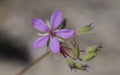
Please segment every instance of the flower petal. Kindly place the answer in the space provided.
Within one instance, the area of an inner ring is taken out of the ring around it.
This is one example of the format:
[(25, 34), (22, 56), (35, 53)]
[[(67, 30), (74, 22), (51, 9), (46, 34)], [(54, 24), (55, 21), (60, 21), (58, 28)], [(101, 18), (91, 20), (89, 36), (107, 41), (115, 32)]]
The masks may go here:
[(54, 29), (59, 25), (60, 25), (62, 17), (62, 12), (58, 10), (56, 10), (52, 15), (50, 18), (50, 23), (52, 28)]
[(53, 54), (54, 53), (55, 54), (59, 52), (60, 51), (60, 47), (59, 42), (55, 37), (51, 37), (50, 40), (50, 48)]
[(62, 38), (66, 38), (64, 39), (69, 38), (72, 36), (73, 36), (74, 31), (72, 30), (65, 29), (61, 29), (61, 30), (56, 31), (56, 35), (60, 36)]
[(46, 43), (49, 37), (48, 35), (46, 36), (44, 36), (37, 39), (33, 44), (33, 48), (42, 48)]
[(44, 21), (38, 18), (33, 18), (32, 20), (32, 24), (35, 29), (39, 31), (46, 32), (48, 31), (47, 25), (44, 23)]

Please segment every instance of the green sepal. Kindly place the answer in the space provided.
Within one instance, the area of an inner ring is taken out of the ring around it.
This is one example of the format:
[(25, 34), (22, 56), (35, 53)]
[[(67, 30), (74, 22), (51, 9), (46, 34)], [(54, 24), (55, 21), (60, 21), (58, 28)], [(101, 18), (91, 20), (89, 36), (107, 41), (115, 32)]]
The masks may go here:
[(47, 42), (47, 47), (49, 47), (50, 41), (50, 37)]
[(57, 36), (56, 35), (57, 40), (61, 42), (65, 42), (64, 41), (61, 37)]
[(78, 29), (79, 34), (80, 33), (85, 32), (87, 32), (89, 31), (89, 27), (85, 26), (81, 27)]
[(65, 18), (62, 22), (56, 29), (65, 29), (66, 27), (66, 20)]
[(78, 34), (82, 35), (87, 34), (92, 34), (92, 32), (82, 32)]
[(83, 59), (83, 60), (87, 62), (88, 61), (92, 60), (96, 55), (96, 53), (92, 52), (88, 53), (86, 53), (88, 54), (84, 56)]
[(49, 20), (46, 20), (46, 25), (49, 27), (47, 28), (51, 28), (51, 26)]
[(74, 62), (74, 64), (73, 68), (78, 69), (82, 70), (80, 69), (82, 69), (84, 65), (78, 62)]
[(79, 58), (80, 56), (80, 52), (79, 48), (75, 47), (73, 47), (72, 50), (72, 54), (75, 59)]
[(94, 45), (94, 46), (89, 47), (86, 49), (86, 53), (95, 52), (96, 52), (97, 48), (98, 47)]
[(71, 69), (71, 71), (74, 65), (74, 63), (71, 58), (67, 58), (66, 61), (66, 62)]
[(80, 34), (88, 34), (93, 33), (89, 31), (93, 28), (92, 23), (91, 24), (84, 26), (83, 26), (78, 29), (77, 28), (77, 33)]

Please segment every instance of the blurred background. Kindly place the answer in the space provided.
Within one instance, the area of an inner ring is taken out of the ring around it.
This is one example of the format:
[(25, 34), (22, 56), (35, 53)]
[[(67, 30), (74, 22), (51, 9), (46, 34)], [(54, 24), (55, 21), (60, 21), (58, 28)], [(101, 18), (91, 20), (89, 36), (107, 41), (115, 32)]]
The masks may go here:
[(31, 23), (31, 19), (35, 17), (36, 17), (40, 18), (44, 20), (49, 19), (49, 18), (52, 13), (53, 12), (58, 9), (62, 11), (63, 13), (63, 17), (67, 18), (67, 22), (68, 22), (67, 28), (74, 29), (75, 29), (80, 26), (88, 25), (92, 22), (95, 27), (92, 35), (87, 35), (79, 36), (80, 43), (80, 47), (83, 48), (96, 44), (97, 45), (101, 42), (103, 42), (104, 46), (104, 47), (99, 53), (97, 57), (88, 63), (90, 67), (87, 72), (79, 71), (75, 72), (70, 70), (65, 62), (65, 61), (62, 56), (58, 59), (57, 59), (51, 54), (40, 62), (27, 72), (23, 75), (120, 75), (120, 23), (120, 0), (0, 0), (0, 75), (15, 75), (31, 62), (35, 60), (40, 56), (46, 52), (46, 48), (43, 48), (39, 50), (35, 50), (31, 48), (31, 46), (34, 41), (38, 36), (36, 35), (37, 31), (32, 27)]

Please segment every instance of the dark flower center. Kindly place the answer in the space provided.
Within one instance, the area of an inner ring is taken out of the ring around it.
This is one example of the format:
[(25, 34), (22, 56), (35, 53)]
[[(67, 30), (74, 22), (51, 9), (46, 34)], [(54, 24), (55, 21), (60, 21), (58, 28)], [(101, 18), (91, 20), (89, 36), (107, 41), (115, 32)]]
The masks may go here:
[(54, 36), (55, 34), (54, 30), (50, 29), (49, 32), (50, 36)]

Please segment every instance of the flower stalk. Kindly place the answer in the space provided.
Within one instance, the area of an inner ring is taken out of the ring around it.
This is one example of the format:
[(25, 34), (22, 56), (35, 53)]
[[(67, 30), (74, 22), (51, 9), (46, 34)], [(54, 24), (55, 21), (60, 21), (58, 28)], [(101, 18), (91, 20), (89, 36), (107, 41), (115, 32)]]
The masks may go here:
[(43, 59), (49, 55), (50, 51), (47, 52), (41, 56), (36, 60), (23, 69), (16, 75), (22, 75), (28, 71), (34, 66), (38, 63)]

